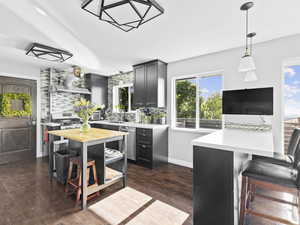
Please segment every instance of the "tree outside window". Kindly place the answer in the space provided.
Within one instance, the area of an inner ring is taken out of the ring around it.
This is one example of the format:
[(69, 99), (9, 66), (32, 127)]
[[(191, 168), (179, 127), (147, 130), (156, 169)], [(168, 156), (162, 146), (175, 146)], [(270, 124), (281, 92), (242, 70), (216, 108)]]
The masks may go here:
[(188, 128), (196, 128), (196, 90), (197, 92), (196, 84), (196, 80), (194, 79), (185, 79), (183, 80), (177, 80), (176, 83), (176, 116), (177, 120), (176, 121), (176, 125), (177, 127)]
[(181, 79), (176, 80), (176, 127), (183, 128), (190, 128), (194, 129), (203, 128), (209, 128), (218, 129), (222, 128), (222, 99), (221, 95), (222, 85), (222, 76), (216, 75), (217, 76), (200, 77)]

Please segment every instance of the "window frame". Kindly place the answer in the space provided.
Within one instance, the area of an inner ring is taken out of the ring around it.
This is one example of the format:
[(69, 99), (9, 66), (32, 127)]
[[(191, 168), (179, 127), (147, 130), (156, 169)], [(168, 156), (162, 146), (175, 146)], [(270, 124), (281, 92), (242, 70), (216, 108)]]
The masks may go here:
[[(172, 84), (171, 89), (172, 87), (171, 96), (171, 129), (174, 130), (190, 132), (201, 132), (208, 133), (220, 130), (221, 129), (205, 128), (201, 128), (200, 125), (200, 107), (196, 105), (196, 127), (194, 128), (186, 128), (176, 127), (177, 116), (176, 109), (176, 82), (177, 80), (186, 79), (190, 79), (194, 78), (195, 79), (207, 77), (218, 76), (222, 76), (222, 89), (220, 90), (224, 90), (224, 79), (223, 70), (219, 70), (215, 71), (205, 72), (188, 75), (176, 76), (172, 78)], [(196, 94), (196, 101), (198, 104), (199, 100), (199, 96), (200, 95)], [(197, 85), (196, 88), (196, 93), (199, 93), (199, 85)], [(222, 114), (222, 129), (224, 126), (224, 119)]]
[(133, 110), (132, 110), (131, 106), (132, 100), (130, 90), (134, 86), (133, 83), (129, 83), (131, 84), (125, 84), (113, 86), (113, 91), (112, 93), (113, 101), (112, 105), (113, 109), (113, 113), (120, 113), (120, 112), (119, 108), (114, 107), (119, 104), (119, 88), (123, 88), (128, 87), (128, 111), (124, 113), (133, 113), (137, 111)]
[[(280, 115), (281, 123), (281, 130), (281, 139), (280, 143), (282, 152), (280, 153), (284, 154), (285, 142), (285, 133), (284, 135), (285, 129), (285, 124), (284, 126), (285, 120), (285, 105), (286, 107), (285, 100), (285, 91), (284, 87), (285, 83), (285, 68), (288, 67), (292, 66), (296, 66), (300, 65), (300, 57), (291, 57), (293, 58), (288, 58), (284, 59), (281, 63), (281, 77), (280, 75), (281, 80), (280, 84), (281, 86), (280, 91), (281, 107), (281, 117)], [(274, 88), (274, 94), (276, 91), (276, 85)]]

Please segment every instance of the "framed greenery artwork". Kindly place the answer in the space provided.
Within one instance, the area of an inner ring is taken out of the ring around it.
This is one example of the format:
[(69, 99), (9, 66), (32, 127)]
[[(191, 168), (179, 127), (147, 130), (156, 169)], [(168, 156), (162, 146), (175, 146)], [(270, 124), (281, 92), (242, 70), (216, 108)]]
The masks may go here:
[[(0, 95), (0, 112), (1, 116), (6, 117), (20, 117), (31, 116), (32, 114), (32, 104), (31, 97), (29, 94), (21, 93), (5, 93)], [(14, 109), (13, 110), (12, 103), (15, 100), (22, 101), (23, 103), (23, 105), (22, 109), (18, 110)]]

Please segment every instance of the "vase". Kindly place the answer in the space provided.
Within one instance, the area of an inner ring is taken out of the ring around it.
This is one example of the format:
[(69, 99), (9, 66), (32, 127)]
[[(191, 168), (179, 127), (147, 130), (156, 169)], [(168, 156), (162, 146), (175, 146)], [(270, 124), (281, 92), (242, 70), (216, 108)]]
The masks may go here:
[(87, 133), (90, 129), (91, 127), (87, 119), (85, 122), (84, 120), (81, 126), (80, 131), (83, 133)]

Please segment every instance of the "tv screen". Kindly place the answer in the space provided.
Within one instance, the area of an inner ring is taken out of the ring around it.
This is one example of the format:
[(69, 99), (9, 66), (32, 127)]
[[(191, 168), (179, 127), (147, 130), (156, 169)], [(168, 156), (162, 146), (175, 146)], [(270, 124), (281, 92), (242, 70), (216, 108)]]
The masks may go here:
[(247, 89), (239, 90), (231, 90), (223, 91), (223, 114), (234, 114), (257, 115), (273, 115), (273, 87), (266, 88)]

